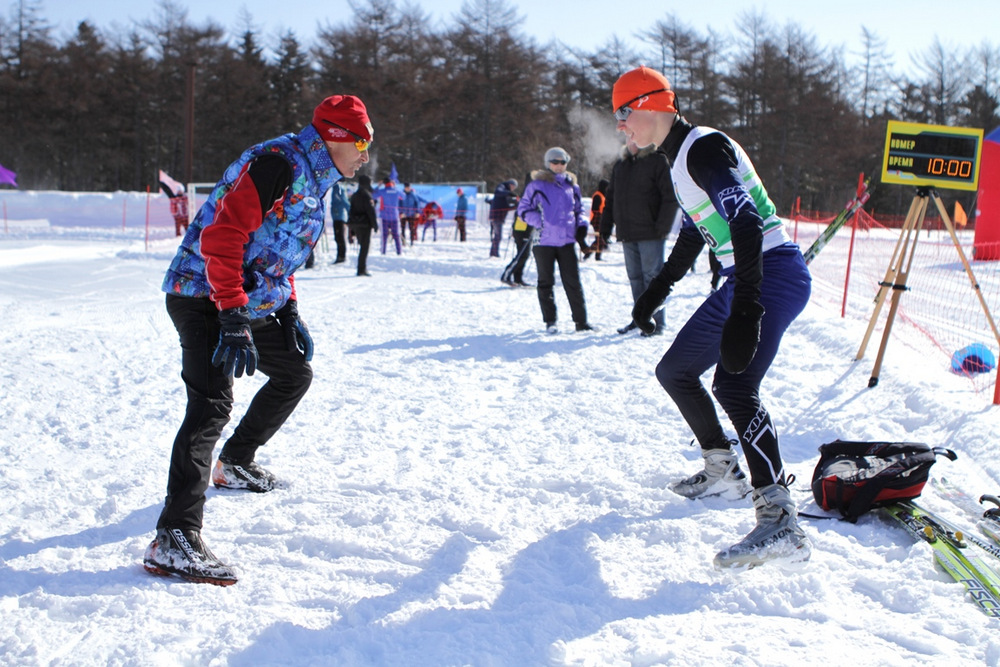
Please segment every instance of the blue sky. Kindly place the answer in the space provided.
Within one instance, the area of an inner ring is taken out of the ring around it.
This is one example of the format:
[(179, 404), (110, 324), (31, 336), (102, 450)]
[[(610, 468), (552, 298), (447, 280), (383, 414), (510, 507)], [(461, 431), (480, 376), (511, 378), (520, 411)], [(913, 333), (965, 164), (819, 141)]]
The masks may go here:
[[(963, 0), (944, 4), (939, 0), (839, 0), (833, 3), (804, 0), (759, 0), (751, 4), (729, 0), (688, 0), (684, 2), (644, 1), (617, 4), (610, 0), (508, 0), (524, 19), (523, 31), (545, 45), (555, 38), (573, 47), (592, 49), (605, 43), (613, 34), (630, 41), (637, 32), (672, 13), (702, 33), (710, 26), (720, 33), (733, 33), (736, 16), (751, 8), (762, 11), (777, 26), (792, 21), (816, 35), (821, 45), (844, 48), (846, 54), (860, 50), (861, 25), (885, 39), (897, 70), (909, 71), (913, 55), (928, 49), (936, 36), (946, 48), (977, 46), (988, 40), (995, 46), (1000, 45), (1000, 22), (987, 0)], [(174, 0), (188, 9), (188, 18), (197, 23), (210, 18), (234, 32), (239, 28), (240, 8), (246, 8), (265, 35), (275, 35), (291, 27), (303, 42), (311, 41), (318, 26), (346, 21), (352, 12), (346, 0), (326, 0), (322, 2), (286, 4), (267, 0)], [(155, 16), (156, 0), (87, 0), (40, 0), (42, 15), (57, 28), (57, 35), (72, 33), (79, 21), (88, 19), (101, 28), (149, 19)], [(461, 9), (464, 0), (420, 0), (416, 2), (436, 21), (446, 22)]]

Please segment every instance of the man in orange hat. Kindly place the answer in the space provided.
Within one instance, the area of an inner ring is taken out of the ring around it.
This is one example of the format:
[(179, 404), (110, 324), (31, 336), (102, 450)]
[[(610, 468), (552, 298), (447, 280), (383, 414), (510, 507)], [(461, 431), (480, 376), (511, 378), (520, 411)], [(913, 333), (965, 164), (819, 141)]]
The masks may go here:
[[(353, 176), (368, 160), (373, 131), (364, 103), (353, 95), (334, 95), (323, 100), (315, 109), (312, 122), (296, 134), (288, 134), (252, 146), (231, 164), (189, 227), (163, 281), (167, 311), (179, 334), (182, 351), (182, 376), (187, 388), (187, 412), (173, 443), (165, 502), (156, 527), (156, 535), (144, 554), (144, 567), (153, 574), (178, 576), (193, 582), (230, 585), (237, 581), (236, 573), (212, 554), (201, 537), (206, 488), (210, 480), (219, 488), (267, 492), (277, 487), (277, 478), (254, 461), (257, 450), (275, 434), (305, 394), (312, 380), (313, 339), (299, 315), (293, 273), (305, 263), (324, 228), (324, 197), (334, 183)], [(210, 467), (214, 446), (231, 415), (234, 379), (259, 369), (268, 376), (219, 454), (214, 470)]]
[[(721, 568), (748, 568), (771, 560), (804, 561), (810, 556), (810, 543), (798, 524), (779, 450), (777, 431), (759, 396), (760, 383), (776, 355), (782, 335), (809, 300), (811, 279), (798, 247), (791, 242), (750, 159), (739, 144), (718, 130), (693, 125), (677, 113), (676, 97), (665, 75), (641, 66), (622, 75), (613, 87), (613, 112), (619, 130), (638, 146), (656, 145), (667, 158), (677, 199), (685, 213), (682, 228), (663, 268), (635, 303), (632, 320), (644, 331), (653, 331), (652, 315), (670, 293), (673, 284), (686, 275), (707, 242), (717, 256), (725, 282), (696, 311), (678, 333), (656, 368), (656, 377), (674, 401), (702, 447), (704, 470), (671, 485), (673, 491), (690, 499), (722, 494), (739, 499), (751, 491), (758, 524), (743, 540), (717, 553), (714, 564)], [(712, 366), (716, 367), (711, 389), (737, 431), (738, 441), (726, 437), (711, 398), (699, 378)], [(741, 443), (750, 473), (750, 486), (740, 468), (733, 446)]]

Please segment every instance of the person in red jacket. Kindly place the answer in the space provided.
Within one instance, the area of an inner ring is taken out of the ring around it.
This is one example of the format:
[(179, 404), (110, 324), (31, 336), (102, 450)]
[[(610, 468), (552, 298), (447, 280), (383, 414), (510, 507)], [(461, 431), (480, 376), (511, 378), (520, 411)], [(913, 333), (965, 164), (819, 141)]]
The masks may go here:
[(437, 221), (443, 217), (443, 211), (441, 207), (437, 202), (431, 201), (426, 204), (421, 213), (421, 222), (423, 226), (421, 241), (425, 240), (428, 227), (433, 228), (433, 235), (432, 240), (436, 242), (436, 233)]
[(175, 232), (176, 236), (180, 237), (187, 231), (189, 224), (189, 215), (187, 194), (183, 185), (167, 176), (163, 170), (160, 170), (160, 179), (159, 184), (161, 189), (168, 198), (170, 211), (172, 217), (175, 223)]

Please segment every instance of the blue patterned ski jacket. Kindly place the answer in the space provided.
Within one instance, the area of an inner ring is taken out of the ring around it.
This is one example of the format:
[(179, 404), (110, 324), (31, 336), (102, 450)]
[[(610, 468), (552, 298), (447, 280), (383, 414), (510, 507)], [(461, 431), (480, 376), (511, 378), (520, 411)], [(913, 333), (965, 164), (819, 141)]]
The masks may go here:
[[(293, 273), (305, 262), (323, 230), (325, 209), (323, 199), (330, 187), (341, 178), (320, 135), (309, 125), (297, 134), (287, 134), (250, 147), (229, 167), (193, 220), (164, 278), (162, 291), (180, 296), (212, 299), (220, 310), (246, 305), (252, 318), (262, 318), (278, 309), (295, 296)], [(291, 183), (281, 192), (276, 194), (269, 209), (264, 211), (261, 196), (247, 171), (255, 159), (271, 155), (283, 157), (291, 166)]]

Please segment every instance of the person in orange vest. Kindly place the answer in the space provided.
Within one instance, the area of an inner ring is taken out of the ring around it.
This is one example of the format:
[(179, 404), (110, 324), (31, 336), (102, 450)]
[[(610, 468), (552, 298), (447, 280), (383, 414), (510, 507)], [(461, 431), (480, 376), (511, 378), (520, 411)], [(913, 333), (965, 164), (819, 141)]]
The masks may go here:
[(595, 260), (600, 262), (602, 252), (607, 246), (601, 236), (601, 223), (606, 203), (606, 195), (609, 185), (609, 181), (605, 179), (601, 179), (596, 190), (592, 195), (592, 199), (590, 217), (590, 224), (595, 233), (596, 239), (587, 249), (583, 251), (583, 259), (586, 260), (591, 254), (595, 254)]

